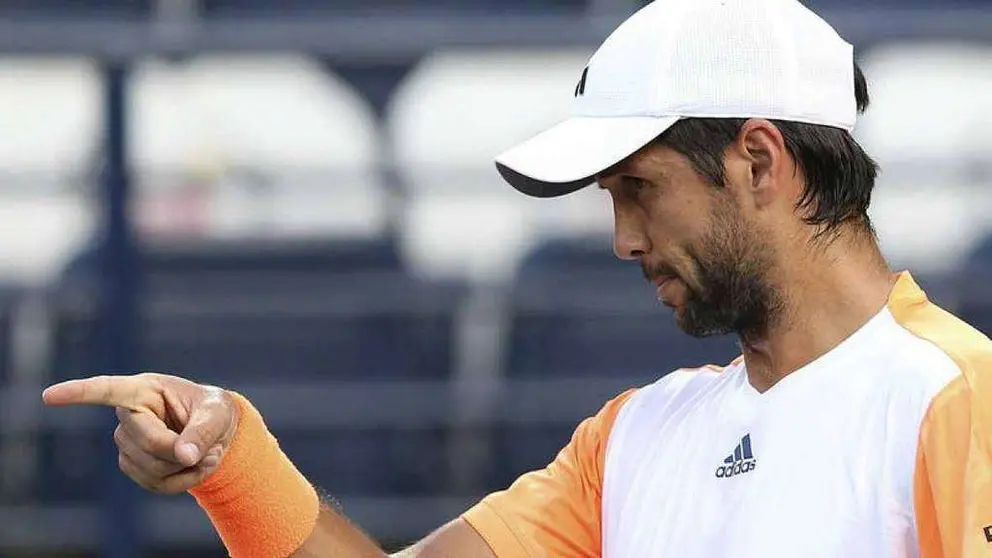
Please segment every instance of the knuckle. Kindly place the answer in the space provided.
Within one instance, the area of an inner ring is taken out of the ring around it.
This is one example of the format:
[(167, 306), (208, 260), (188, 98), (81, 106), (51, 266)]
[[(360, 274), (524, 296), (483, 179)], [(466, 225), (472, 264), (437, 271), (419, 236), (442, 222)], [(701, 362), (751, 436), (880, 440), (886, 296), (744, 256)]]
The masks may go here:
[(123, 454), (119, 454), (118, 465), (121, 471), (129, 478), (138, 485), (144, 489), (151, 492), (158, 492), (158, 483), (150, 480), (137, 466), (134, 462), (129, 459)]
[(161, 386), (163, 375), (145, 372), (145, 373), (136, 374), (135, 378), (152, 388), (159, 389)]
[(124, 430), (122, 426), (118, 425), (114, 431), (113, 436), (114, 441), (116, 446), (121, 449), (124, 442), (124, 436), (125, 438)]
[(115, 414), (119, 422), (123, 423), (129, 420), (131, 412), (127, 409), (123, 407), (115, 407)]
[(151, 454), (155, 453), (156, 449), (156, 445), (154, 440), (150, 436), (146, 434), (142, 434), (137, 436), (135, 440), (136, 445), (140, 451), (147, 454)]
[(133, 446), (143, 453), (153, 455), (159, 455), (171, 451), (171, 445), (165, 435), (160, 431), (143, 428), (135, 428), (131, 429), (125, 429), (125, 432), (129, 434), (129, 438)]
[(164, 479), (183, 469), (183, 466), (178, 464), (172, 463), (159, 459), (153, 459), (149, 467), (150, 472), (152, 472), (157, 479)]
[(125, 474), (130, 477), (133, 471), (131, 463), (124, 453), (119, 453), (118, 458), (118, 468)]

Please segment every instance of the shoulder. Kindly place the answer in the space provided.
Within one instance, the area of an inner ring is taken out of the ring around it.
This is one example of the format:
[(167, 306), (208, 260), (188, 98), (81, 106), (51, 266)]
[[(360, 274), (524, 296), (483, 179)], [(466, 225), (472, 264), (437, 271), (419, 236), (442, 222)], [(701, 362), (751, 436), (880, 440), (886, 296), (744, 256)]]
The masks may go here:
[(973, 327), (951, 313), (930, 301), (925, 294), (908, 275), (903, 275), (894, 289), (888, 304), (888, 308), (895, 320), (905, 332), (907, 338), (906, 347), (915, 349), (912, 356), (924, 358), (926, 364), (949, 366), (965, 376), (976, 374), (992, 375), (992, 340)]
[[(967, 323), (929, 301), (923, 293), (904, 288), (902, 293), (895, 292), (888, 307), (898, 323), (928, 349), (919, 349), (917, 354), (938, 353), (931, 361), (949, 369), (948, 380), (929, 400), (918, 431), (913, 480), (914, 507), (921, 541), (926, 541), (933, 554), (961, 555), (963, 547), (973, 548), (980, 554), (987, 546), (986, 536), (979, 526), (967, 522), (982, 514), (972, 495), (988, 493), (992, 488), (989, 472), (992, 468), (992, 406), (988, 405), (992, 398), (992, 341)], [(922, 360), (917, 366), (926, 368), (928, 361)]]
[(900, 358), (909, 362), (908, 369), (917, 375), (926, 375), (928, 379), (940, 383), (929, 405), (928, 419), (937, 415), (952, 414), (978, 422), (988, 428), (992, 428), (992, 410), (983, 405), (972, 405), (972, 401), (992, 401), (992, 340), (962, 320), (928, 300), (922, 292), (904, 288), (901, 294), (898, 286), (888, 306), (894, 318), (904, 331), (905, 341), (900, 344)]

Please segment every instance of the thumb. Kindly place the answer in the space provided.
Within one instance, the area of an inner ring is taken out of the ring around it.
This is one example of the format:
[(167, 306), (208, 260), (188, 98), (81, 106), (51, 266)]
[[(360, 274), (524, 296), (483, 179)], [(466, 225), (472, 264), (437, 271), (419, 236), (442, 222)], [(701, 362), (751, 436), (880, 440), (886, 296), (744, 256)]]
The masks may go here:
[(197, 445), (191, 442), (184, 442), (181, 440), (177, 440), (174, 452), (179, 462), (186, 467), (193, 467), (199, 462), (203, 454)]
[(180, 463), (188, 467), (196, 466), (207, 453), (210, 448), (220, 443), (222, 437), (227, 430), (230, 418), (223, 407), (207, 404), (194, 408), (187, 423), (175, 443), (174, 452)]

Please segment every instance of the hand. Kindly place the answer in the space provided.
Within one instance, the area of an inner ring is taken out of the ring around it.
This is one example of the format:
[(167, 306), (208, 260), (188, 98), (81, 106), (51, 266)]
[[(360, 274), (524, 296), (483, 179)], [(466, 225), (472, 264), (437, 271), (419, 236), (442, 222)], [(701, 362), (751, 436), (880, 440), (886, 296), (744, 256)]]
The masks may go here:
[(115, 408), (119, 423), (113, 438), (119, 450), (119, 467), (129, 477), (147, 490), (162, 494), (179, 494), (196, 486), (218, 468), (234, 437), (238, 422), (238, 409), (229, 393), (217, 387), (200, 385), (179, 377), (148, 373), (131, 376), (100, 376), (60, 383), (47, 388), (43, 394), (44, 403), (53, 406), (82, 405), (101, 405)]

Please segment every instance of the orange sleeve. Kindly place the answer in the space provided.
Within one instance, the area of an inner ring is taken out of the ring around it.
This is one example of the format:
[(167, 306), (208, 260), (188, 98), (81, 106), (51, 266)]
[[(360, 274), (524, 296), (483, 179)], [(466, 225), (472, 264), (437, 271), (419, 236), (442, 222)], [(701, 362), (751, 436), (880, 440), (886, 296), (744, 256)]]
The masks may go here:
[(966, 373), (953, 381), (934, 398), (921, 426), (914, 482), (914, 503), (921, 558), (975, 558), (992, 556), (992, 447), (992, 424), (987, 411), (992, 408), (992, 400), (988, 396), (980, 397), (975, 384), (989, 379)]
[(506, 490), (490, 494), (462, 516), (487, 542), (498, 558), (533, 558), (549, 556), (567, 556), (571, 558), (588, 558), (601, 556), (601, 495), (606, 446), (610, 430), (622, 405), (636, 390), (629, 390), (609, 402), (595, 416), (585, 419), (577, 428), (570, 442), (562, 449), (553, 462), (544, 469), (528, 473), (520, 477)]

